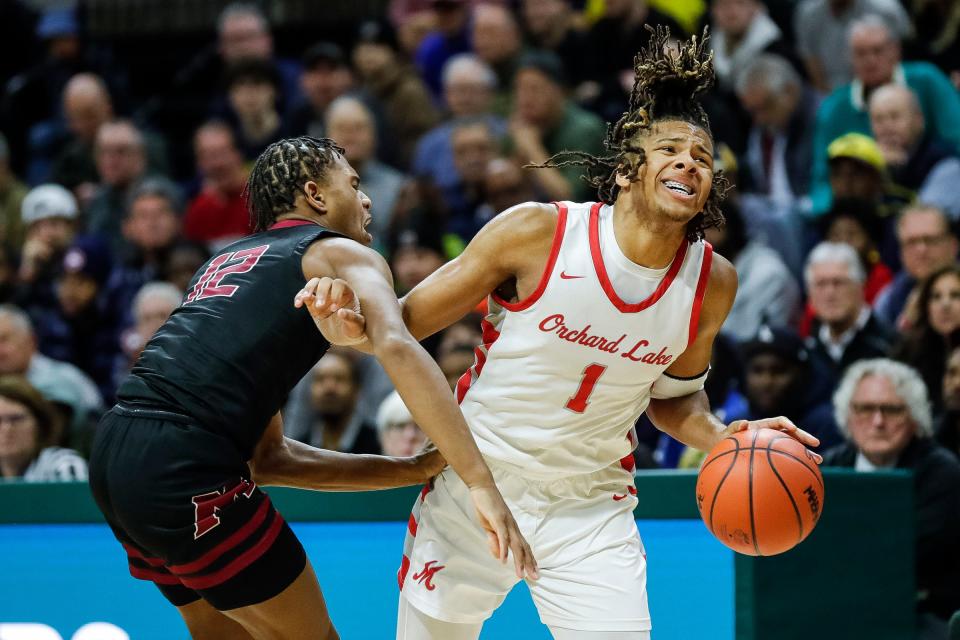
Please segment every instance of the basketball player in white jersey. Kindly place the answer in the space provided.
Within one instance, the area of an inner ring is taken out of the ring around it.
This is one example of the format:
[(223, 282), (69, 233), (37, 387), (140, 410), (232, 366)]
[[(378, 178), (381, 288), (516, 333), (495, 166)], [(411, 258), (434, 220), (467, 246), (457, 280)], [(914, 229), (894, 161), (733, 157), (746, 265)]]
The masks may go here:
[[(703, 229), (723, 222), (718, 207), (722, 181), (713, 171), (713, 143), (706, 116), (696, 98), (714, 79), (710, 57), (696, 37), (671, 55), (663, 52), (668, 33), (659, 30), (636, 62), (637, 79), (628, 112), (608, 131), (606, 159), (571, 153), (552, 162), (583, 161), (600, 193), (601, 203), (520, 204), (490, 221), (459, 257), (441, 268), (404, 298), (403, 310), (410, 332), (420, 340), (452, 324), (487, 297), (489, 312), (482, 324), (484, 342), (455, 390), (461, 409), (539, 565), (539, 578), (526, 580), (542, 620), (557, 640), (648, 640), (651, 624), (647, 603), (645, 554), (632, 513), (637, 501), (632, 472), (633, 424), (644, 410), (660, 429), (689, 446), (706, 450), (734, 431), (764, 427), (780, 429), (812, 447), (819, 442), (783, 417), (725, 426), (710, 413), (704, 389), (714, 339), (735, 299), (736, 270), (701, 239)], [(519, 580), (515, 571), (477, 550), (484, 537), (470, 509), (467, 488), (449, 469), (423, 490), (410, 519), (399, 576), (398, 640), (475, 640), (486, 620)], [(348, 310), (356, 300), (342, 281), (310, 281), (295, 303), (306, 304), (330, 339), (346, 341), (362, 332), (362, 316)]]

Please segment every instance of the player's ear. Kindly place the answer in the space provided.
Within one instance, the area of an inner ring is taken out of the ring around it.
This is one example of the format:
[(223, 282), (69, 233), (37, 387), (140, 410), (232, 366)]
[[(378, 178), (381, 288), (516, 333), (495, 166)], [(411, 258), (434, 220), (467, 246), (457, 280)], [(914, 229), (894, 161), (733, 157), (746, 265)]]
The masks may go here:
[(621, 166), (617, 170), (615, 174), (615, 181), (616, 185), (622, 189), (626, 189), (630, 187), (631, 182), (627, 176), (624, 172), (625, 168)]
[(322, 215), (327, 212), (324, 194), (319, 184), (314, 181), (309, 181), (304, 184), (303, 190), (307, 205)]

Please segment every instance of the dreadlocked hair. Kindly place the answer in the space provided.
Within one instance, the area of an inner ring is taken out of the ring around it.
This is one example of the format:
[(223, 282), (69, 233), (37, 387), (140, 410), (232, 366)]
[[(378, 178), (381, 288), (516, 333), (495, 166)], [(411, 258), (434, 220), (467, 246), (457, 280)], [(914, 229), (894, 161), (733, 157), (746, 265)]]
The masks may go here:
[[(637, 140), (637, 134), (650, 128), (654, 122), (662, 120), (682, 120), (696, 125), (712, 136), (707, 115), (698, 98), (712, 87), (714, 82), (713, 55), (706, 45), (709, 39), (708, 28), (704, 29), (702, 37), (695, 36), (673, 48), (667, 48), (671, 33), (667, 27), (658, 26), (654, 29), (648, 25), (651, 35), (647, 48), (639, 52), (634, 59), (635, 81), (630, 95), (628, 109), (615, 124), (608, 124), (604, 144), (607, 155), (597, 156), (581, 151), (561, 151), (539, 165), (527, 165), (535, 168), (577, 166), (584, 167), (586, 173), (580, 177), (597, 190), (599, 200), (612, 205), (621, 189), (616, 183), (617, 172), (633, 181), (645, 159), (643, 150)], [(730, 185), (720, 170), (714, 173), (711, 190), (702, 212), (698, 213), (687, 225), (687, 238), (693, 242), (702, 238), (705, 229), (722, 226), (724, 218), (719, 207)]]
[(328, 169), (345, 150), (330, 139), (302, 136), (280, 140), (271, 144), (259, 156), (253, 168), (247, 184), (246, 197), (253, 232), (265, 231), (274, 223), (277, 217), (295, 209), (296, 198), (307, 181), (324, 181)]

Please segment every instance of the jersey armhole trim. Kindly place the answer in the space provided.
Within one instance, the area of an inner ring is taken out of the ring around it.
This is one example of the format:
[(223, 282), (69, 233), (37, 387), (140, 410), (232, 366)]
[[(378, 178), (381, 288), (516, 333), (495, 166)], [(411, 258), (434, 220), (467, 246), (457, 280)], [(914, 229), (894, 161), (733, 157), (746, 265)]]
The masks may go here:
[(689, 331), (687, 347), (693, 344), (697, 336), (700, 315), (706, 287), (708, 283), (711, 268), (713, 251), (712, 246), (709, 242), (704, 241), (704, 251), (699, 278), (692, 307), (689, 327)]
[(567, 206), (560, 202), (552, 202), (558, 208), (558, 220), (549, 258), (536, 290), (523, 300), (513, 303), (504, 300), (493, 291), (490, 296), (501, 306), (508, 311), (515, 312), (522, 311), (532, 306), (543, 294), (550, 279), (558, 257), (565, 231), (567, 215)]

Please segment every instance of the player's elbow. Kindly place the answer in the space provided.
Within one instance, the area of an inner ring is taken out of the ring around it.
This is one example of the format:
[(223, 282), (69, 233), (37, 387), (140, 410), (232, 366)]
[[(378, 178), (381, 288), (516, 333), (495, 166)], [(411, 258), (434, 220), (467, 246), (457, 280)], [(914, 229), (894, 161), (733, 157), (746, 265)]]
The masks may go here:
[(410, 357), (418, 344), (406, 329), (391, 328), (372, 338), (373, 354), (383, 363), (403, 361)]

